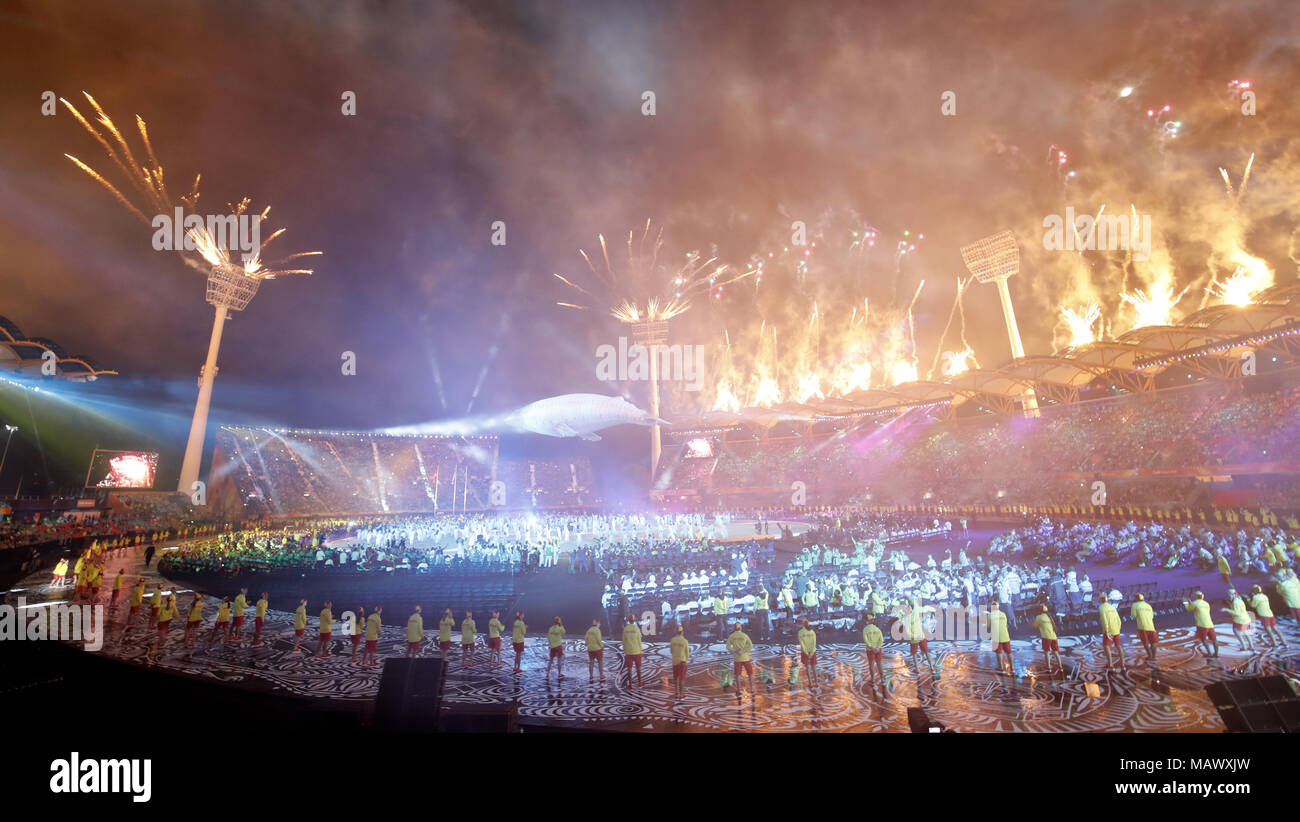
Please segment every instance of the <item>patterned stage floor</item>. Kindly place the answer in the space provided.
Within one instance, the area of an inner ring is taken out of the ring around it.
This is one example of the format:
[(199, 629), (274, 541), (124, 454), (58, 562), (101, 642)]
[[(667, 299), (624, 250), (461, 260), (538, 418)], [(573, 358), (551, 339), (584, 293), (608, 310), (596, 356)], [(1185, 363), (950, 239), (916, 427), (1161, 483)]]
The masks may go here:
[[(543, 637), (530, 637), (522, 675), (511, 674), (508, 642), (502, 668), (489, 668), (482, 638), (473, 656), (474, 667), (463, 667), (458, 646), (452, 651), (444, 697), (449, 704), (498, 704), (517, 700), (521, 720), (573, 727), (655, 731), (907, 731), (907, 707), (923, 706), (932, 719), (961, 732), (1145, 732), (1222, 731), (1224, 726), (1202, 689), (1214, 681), (1294, 668), (1296, 659), (1285, 652), (1240, 653), (1235, 640), (1221, 635), (1220, 660), (1207, 660), (1194, 648), (1188, 628), (1162, 631), (1159, 668), (1136, 662), (1141, 652), (1130, 644), (1128, 669), (1107, 671), (1099, 644), (1092, 638), (1062, 638), (1067, 671), (1047, 674), (1035, 643), (1014, 641), (1017, 676), (998, 672), (993, 654), (973, 642), (933, 644), (939, 674), (913, 674), (904, 645), (886, 643), (886, 686), (874, 688), (862, 679), (862, 646), (824, 645), (819, 650), (819, 681), (811, 682), (794, 645), (759, 645), (753, 654), (760, 680), (755, 694), (722, 688), (719, 675), (731, 670), (731, 655), (719, 644), (693, 645), (685, 698), (676, 701), (670, 683), (670, 661), (665, 643), (646, 643), (643, 687), (631, 688), (620, 677), (619, 642), (606, 642), (607, 682), (588, 683), (585, 646), (579, 638), (566, 641), (566, 680), (545, 677), (546, 647)], [(292, 653), (292, 615), (270, 611), (262, 647), (252, 648), (246, 642), (206, 648), (211, 614), (195, 648), (183, 647), (179, 628), (156, 655), (151, 652), (155, 633), (142, 626), (123, 632), (124, 607), (116, 616), (100, 653), (131, 663), (256, 690), (273, 691), (345, 705), (375, 698), (381, 669), (350, 663), (350, 651), (336, 638), (332, 658), (313, 658), (318, 643), (310, 627), (301, 654)], [(380, 644), (380, 658), (404, 654), (404, 625), (385, 626)], [(1284, 630), (1293, 649), (1300, 647), (1300, 635), (1289, 623)], [(425, 654), (438, 654), (436, 647), (426, 645)]]

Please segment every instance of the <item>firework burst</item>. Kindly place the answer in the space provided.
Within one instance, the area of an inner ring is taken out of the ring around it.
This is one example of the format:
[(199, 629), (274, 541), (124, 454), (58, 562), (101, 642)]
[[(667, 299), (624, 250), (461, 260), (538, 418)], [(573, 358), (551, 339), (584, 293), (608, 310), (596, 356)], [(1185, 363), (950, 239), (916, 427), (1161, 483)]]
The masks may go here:
[(1061, 307), (1061, 314), (1070, 334), (1070, 340), (1067, 346), (1071, 348), (1082, 346), (1095, 341), (1098, 337), (1095, 328), (1101, 317), (1101, 305), (1095, 302), (1078, 308)]
[(689, 311), (692, 298), (702, 292), (720, 288), (756, 273), (753, 268), (737, 274), (715, 257), (704, 258), (698, 251), (687, 254), (684, 263), (674, 267), (660, 261), (663, 239), (662, 227), (651, 238), (652, 223), (648, 219), (638, 240), (633, 229), (628, 232), (626, 247), (626, 264), (615, 268), (604, 235), (598, 235), (603, 265), (597, 267), (585, 250), (579, 250), (596, 283), (589, 287), (557, 273), (553, 276), (586, 298), (587, 303), (557, 302), (560, 306), (574, 309), (606, 311), (621, 322), (631, 324), (644, 321), (665, 321)]
[[(164, 171), (155, 154), (145, 121), (137, 115), (136, 123), (146, 162), (138, 160), (127, 139), (112, 119), (89, 93), (82, 92), (96, 117), (93, 123), (65, 98), (59, 98), (62, 103), (104, 150), (112, 164), (126, 181), (125, 192), (89, 165), (71, 154), (65, 154), (74, 164), (102, 186), (122, 205), (142, 222), (153, 226), (152, 215), (181, 216), (187, 227), (185, 233), (195, 248), (180, 250), (187, 265), (207, 275), (213, 268), (238, 271), (244, 276), (255, 279), (270, 279), (281, 275), (314, 273), (312, 269), (286, 266), (294, 260), (320, 255), (320, 251), (298, 252), (269, 263), (263, 261), (263, 253), (270, 243), (285, 233), (286, 228), (277, 229), (250, 254), (237, 263), (232, 261), (229, 250), (222, 247), (202, 217), (196, 214), (201, 176), (197, 174), (188, 194), (174, 199), (168, 190)], [(250, 211), (250, 199), (245, 198), (229, 206), (231, 214), (241, 218)], [(270, 209), (268, 205), (257, 218), (265, 219)]]

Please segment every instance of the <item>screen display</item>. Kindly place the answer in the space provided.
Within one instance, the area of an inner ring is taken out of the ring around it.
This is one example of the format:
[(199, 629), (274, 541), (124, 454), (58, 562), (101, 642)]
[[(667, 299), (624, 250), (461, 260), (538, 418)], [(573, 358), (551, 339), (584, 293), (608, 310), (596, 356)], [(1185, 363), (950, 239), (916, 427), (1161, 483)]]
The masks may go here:
[(711, 439), (702, 437), (687, 440), (683, 458), (711, 458), (715, 456), (714, 445)]
[(92, 456), (91, 464), (86, 487), (144, 489), (150, 489), (154, 486), (158, 456), (157, 452), (117, 451), (109, 451), (97, 449)]

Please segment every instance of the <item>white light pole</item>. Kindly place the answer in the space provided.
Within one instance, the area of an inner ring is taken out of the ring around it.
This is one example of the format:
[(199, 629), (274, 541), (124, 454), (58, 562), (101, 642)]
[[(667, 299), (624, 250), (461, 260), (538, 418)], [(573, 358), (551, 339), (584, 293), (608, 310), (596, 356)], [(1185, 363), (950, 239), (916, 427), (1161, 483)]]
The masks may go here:
[[(1002, 307), (1013, 358), (1020, 359), (1025, 355), (1007, 282), (1009, 277), (1019, 272), (1018, 249), (1014, 236), (1008, 229), (961, 248), (960, 253), (969, 271), (982, 283), (996, 282)], [(1038, 407), (1035, 392), (1031, 387), (1023, 399), (1023, 408), (1028, 416), (1038, 416)]]
[(208, 273), (206, 301), (214, 306), (215, 314), (207, 356), (198, 381), (199, 391), (177, 489), (179, 493), (191, 494), (198, 479), (206, 433), (211, 394), (217, 371), (216, 362), (227, 312), (244, 310), (256, 294), (261, 280), (246, 273), (243, 267), (229, 263), (212, 265)]

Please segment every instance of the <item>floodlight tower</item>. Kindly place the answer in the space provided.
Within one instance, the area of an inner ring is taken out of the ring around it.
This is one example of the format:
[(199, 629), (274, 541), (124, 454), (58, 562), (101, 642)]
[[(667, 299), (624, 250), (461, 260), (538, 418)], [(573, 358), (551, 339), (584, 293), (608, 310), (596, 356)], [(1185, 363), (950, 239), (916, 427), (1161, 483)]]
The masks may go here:
[[(1018, 247), (1011, 231), (1005, 230), (960, 248), (964, 263), (973, 276), (982, 283), (995, 282), (999, 293), (1013, 358), (1023, 358), (1025, 354), (1007, 282), (1009, 277), (1019, 272)], [(1032, 388), (1023, 400), (1023, 407), (1027, 415), (1038, 416), (1038, 407), (1036, 397)]]
[(249, 275), (243, 266), (234, 262), (210, 264), (207, 277), (206, 300), (216, 311), (206, 361), (201, 370), (198, 382), (199, 391), (178, 485), (178, 493), (193, 494), (194, 483), (198, 481), (212, 390), (217, 370), (216, 364), (224, 326), (228, 311), (240, 311), (246, 308), (258, 291), (262, 279)]
[[(643, 319), (631, 324), (633, 342), (646, 347), (650, 364), (650, 415), (657, 419), (660, 415), (659, 392), (659, 366), (658, 347), (666, 344), (668, 333), (668, 320)], [(661, 427), (656, 423), (651, 426), (651, 449), (650, 482), (654, 482), (657, 467), (661, 454)]]

